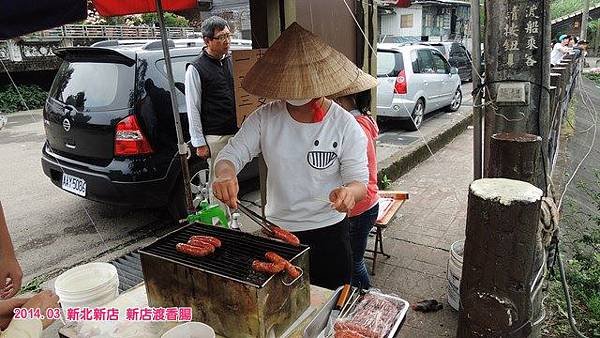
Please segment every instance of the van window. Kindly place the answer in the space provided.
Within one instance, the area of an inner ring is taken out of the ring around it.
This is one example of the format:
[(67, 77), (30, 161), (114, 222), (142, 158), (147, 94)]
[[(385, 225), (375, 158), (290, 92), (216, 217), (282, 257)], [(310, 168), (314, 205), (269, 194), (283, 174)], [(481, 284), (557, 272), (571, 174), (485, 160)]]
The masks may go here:
[(58, 71), (49, 94), (53, 98), (60, 102), (74, 107), (79, 111), (124, 109), (133, 106), (134, 74), (134, 67), (129, 67), (123, 64), (83, 62), (64, 62)]
[(379, 51), (377, 54), (377, 77), (393, 77), (397, 76), (400, 71), (404, 70), (403, 60), (402, 53), (393, 52), (389, 52)]
[(435, 73), (440, 74), (449, 74), (450, 72), (450, 68), (446, 61), (441, 54), (440, 54), (436, 52), (432, 54), (433, 65), (434, 67)]
[[(176, 93), (179, 112), (187, 111), (186, 103), (185, 98), (185, 80), (186, 66), (193, 60), (195, 56), (181, 56), (171, 58), (172, 67), (174, 80), (176, 89)], [(168, 85), (168, 79), (165, 60), (161, 59), (156, 62), (156, 67), (160, 74), (162, 75), (166, 85)]]
[[(186, 56), (184, 57), (172, 57), (171, 59), (174, 81), (177, 82), (184, 83), (185, 79), (186, 65), (190, 63), (194, 58), (194, 56)], [(156, 66), (159, 71), (163, 76), (167, 77), (167, 73), (165, 61), (166, 60), (162, 59), (156, 62)]]
[(426, 49), (421, 49), (417, 50), (418, 71), (414, 73), (422, 73), (427, 74), (434, 73), (434, 66), (433, 61), (430, 50)]

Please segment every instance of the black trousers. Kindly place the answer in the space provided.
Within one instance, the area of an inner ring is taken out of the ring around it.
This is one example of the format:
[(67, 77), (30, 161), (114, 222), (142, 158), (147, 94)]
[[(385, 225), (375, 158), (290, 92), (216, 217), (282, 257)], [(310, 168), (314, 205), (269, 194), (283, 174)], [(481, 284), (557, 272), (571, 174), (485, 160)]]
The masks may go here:
[(343, 220), (336, 224), (322, 228), (294, 233), (299, 239), (301, 243), (310, 246), (309, 256), (310, 268), (310, 278), (311, 284), (334, 290), (344, 284), (351, 282), (352, 274), (352, 255), (349, 231), (349, 223), (347, 217)]

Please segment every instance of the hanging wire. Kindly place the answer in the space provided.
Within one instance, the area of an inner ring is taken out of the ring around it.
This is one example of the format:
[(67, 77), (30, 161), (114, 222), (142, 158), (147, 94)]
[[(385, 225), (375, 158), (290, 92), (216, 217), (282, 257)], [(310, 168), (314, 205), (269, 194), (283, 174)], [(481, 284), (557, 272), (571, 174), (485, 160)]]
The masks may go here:
[[(578, 164), (567, 182), (559, 200), (558, 207), (560, 209), (564, 198), (569, 186), (575, 177), (577, 173), (587, 158), (591, 153), (594, 148), (597, 132), (597, 112), (596, 108), (588, 94), (584, 92), (581, 84), (581, 80), (578, 78), (579, 86), (579, 90), (583, 103), (587, 108), (593, 123), (593, 128), (594, 130), (591, 144), (587, 152)], [(586, 95), (589, 102), (585, 102), (586, 98), (584, 94)], [(581, 75), (578, 76), (581, 77)]]
[[(560, 198), (558, 205), (558, 209), (560, 210), (563, 199), (571, 183), (584, 162), (594, 148), (597, 132), (597, 120), (598, 116), (596, 108), (588, 93), (583, 90), (581, 75), (579, 72), (577, 80), (579, 92), (582, 102), (590, 114), (593, 125), (591, 126), (594, 130), (591, 143), (588, 151), (577, 165), (573, 173), (565, 186)], [(566, 276), (563, 262), (558, 243), (556, 244), (557, 256), (557, 260), (564, 294), (567, 306), (567, 313), (570, 327), (577, 336), (581, 338), (588, 338), (584, 334), (579, 331), (573, 314), (572, 301)]]

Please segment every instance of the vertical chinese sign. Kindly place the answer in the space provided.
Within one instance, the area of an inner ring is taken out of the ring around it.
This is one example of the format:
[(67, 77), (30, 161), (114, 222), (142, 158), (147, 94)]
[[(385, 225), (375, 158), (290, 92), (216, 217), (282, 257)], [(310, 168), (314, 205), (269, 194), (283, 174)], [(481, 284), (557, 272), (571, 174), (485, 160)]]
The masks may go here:
[(502, 34), (502, 47), (499, 53), (499, 58), (508, 69), (506, 70), (528, 70), (536, 65), (542, 59), (541, 50), (539, 45), (542, 40), (542, 26), (539, 5), (525, 2), (511, 5), (505, 17), (505, 23)]

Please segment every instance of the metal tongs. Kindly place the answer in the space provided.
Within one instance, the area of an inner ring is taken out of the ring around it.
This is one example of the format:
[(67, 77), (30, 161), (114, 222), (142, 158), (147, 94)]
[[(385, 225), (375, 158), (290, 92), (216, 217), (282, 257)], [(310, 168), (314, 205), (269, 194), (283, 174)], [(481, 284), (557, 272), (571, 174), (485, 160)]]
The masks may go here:
[(242, 204), (238, 202), (238, 209), (245, 214), (253, 221), (258, 224), (270, 234), (273, 235), (274, 231), (269, 227), (272, 226), (276, 226), (276, 225), (270, 222), (265, 218)]

